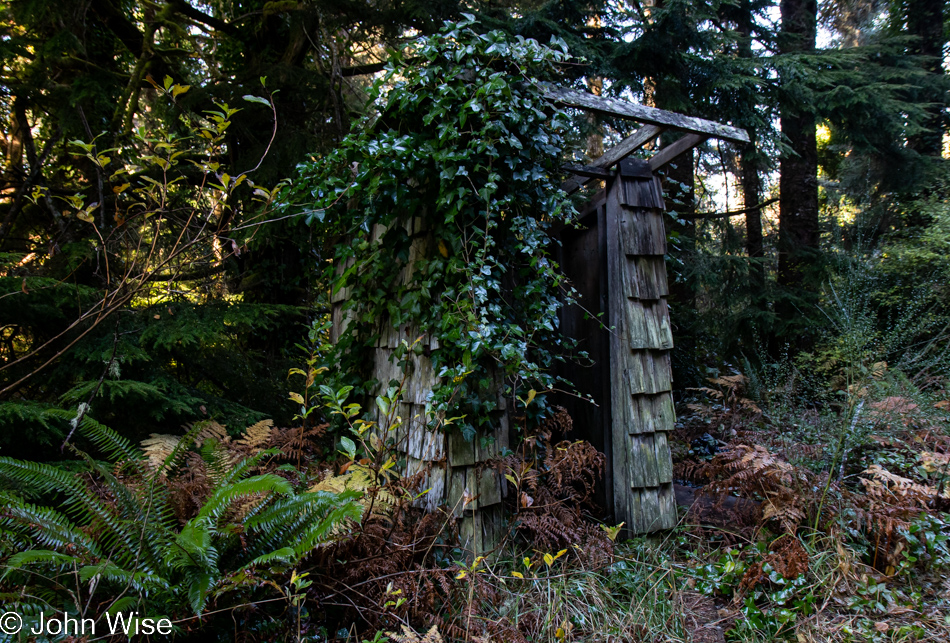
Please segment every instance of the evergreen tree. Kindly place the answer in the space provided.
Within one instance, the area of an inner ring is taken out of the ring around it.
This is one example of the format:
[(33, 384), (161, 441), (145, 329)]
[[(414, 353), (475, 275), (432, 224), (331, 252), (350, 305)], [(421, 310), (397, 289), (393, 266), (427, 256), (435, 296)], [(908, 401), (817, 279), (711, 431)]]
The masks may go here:
[(432, 31), (458, 12), (458, 2), (353, 3), (240, 1), (200, 3), (186, 1), (95, 0), (67, 6), (45, 0), (18, 0), (2, 5), (4, 93), (0, 102), (4, 163), (0, 193), (0, 441), (10, 454), (28, 454), (37, 443), (58, 448), (70, 426), (47, 412), (59, 406), (79, 407), (136, 435), (210, 415), (237, 424), (271, 415), (288, 422), (293, 412), (281, 385), (307, 314), (318, 314), (323, 288), (316, 271), (326, 240), (288, 219), (257, 228), (272, 187), (306, 157), (330, 149), (348, 131), (351, 118), (363, 112), (368, 74), (382, 69), (387, 43), (398, 45), (406, 30)]
[(944, 48), (946, 43), (945, 0), (905, 0), (901, 5), (901, 18), (905, 23), (907, 33), (914, 38), (909, 53), (918, 57), (920, 66), (929, 73), (911, 97), (923, 105), (927, 115), (922, 125), (924, 129), (910, 137), (909, 146), (923, 156), (940, 158), (943, 148), (943, 137), (947, 127), (947, 121), (944, 114), (947, 103), (943, 81), (943, 66)]
[[(785, 297), (796, 296), (800, 301), (782, 300), (778, 309), (780, 318), (787, 324), (795, 325), (794, 320), (800, 317), (799, 308), (812, 306), (815, 300), (806, 293), (814, 293), (817, 276), (814, 272), (819, 246), (818, 164), (816, 136), (816, 120), (813, 107), (796, 96), (798, 82), (787, 72), (782, 80), (783, 90), (780, 111), (782, 133), (789, 148), (780, 161), (780, 214), (778, 284), (786, 290)], [(778, 40), (782, 54), (789, 56), (814, 54), (816, 44), (817, 22), (817, 0), (781, 0), (782, 30)]]

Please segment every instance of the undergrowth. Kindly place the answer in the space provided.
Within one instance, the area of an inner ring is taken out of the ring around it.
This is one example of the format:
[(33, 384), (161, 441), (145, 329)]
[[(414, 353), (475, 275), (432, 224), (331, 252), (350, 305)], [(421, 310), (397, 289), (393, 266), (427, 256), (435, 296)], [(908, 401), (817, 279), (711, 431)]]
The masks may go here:
[[(947, 572), (950, 568), (950, 441), (945, 390), (915, 391), (881, 363), (835, 404), (802, 409), (788, 389), (757, 396), (743, 373), (714, 377), (679, 410), (675, 472), (687, 493), (679, 527), (670, 532), (620, 542), (621, 526), (603, 522), (595, 491), (606, 461), (588, 442), (570, 440), (574, 423), (557, 406), (505, 456), (492, 464), (505, 473), (509, 530), (496, 549), (478, 556), (461, 548), (452, 507), (427, 514), (417, 506), (424, 477), (399, 478), (371, 428), (352, 428), (359, 445), (341, 443), (308, 410), (300, 427), (280, 428), (267, 419), (236, 432), (210, 420), (133, 444), (86, 416), (77, 431), (108, 460), (102, 461), (76, 450), (80, 465), (67, 468), (0, 458), (4, 506), (0, 514), (3, 600), (37, 622), (39, 615), (61, 612), (94, 618), (130, 609), (171, 620), (178, 640), (551, 642), (574, 641), (942, 641), (950, 637)], [(322, 395), (324, 411), (358, 416), (361, 411), (338, 390)]]
[(950, 497), (946, 482), (950, 452), (947, 391), (938, 385), (922, 391), (898, 370), (881, 361), (829, 370), (824, 400), (797, 395), (796, 366), (785, 367), (791, 376), (762, 394), (767, 377), (749, 378), (739, 373), (711, 378), (683, 408), (677, 426), (679, 448), (675, 470), (682, 483), (695, 488), (696, 499), (686, 519), (699, 539), (688, 553), (686, 587), (717, 599), (733, 622), (724, 634), (729, 641), (893, 641), (946, 640), (950, 632), (946, 596), (950, 566)]

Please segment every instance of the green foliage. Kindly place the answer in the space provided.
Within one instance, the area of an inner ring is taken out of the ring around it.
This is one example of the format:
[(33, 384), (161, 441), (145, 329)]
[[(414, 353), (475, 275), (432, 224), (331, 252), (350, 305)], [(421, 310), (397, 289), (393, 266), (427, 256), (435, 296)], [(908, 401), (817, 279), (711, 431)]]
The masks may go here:
[[(24, 455), (37, 446), (52, 447), (54, 430), (36, 410), (38, 404), (80, 407), (127, 432), (145, 434), (166, 422), (178, 423), (207, 416), (244, 423), (262, 418), (261, 408), (279, 411), (279, 382), (266, 374), (284, 371), (279, 361), (267, 365), (257, 334), (278, 328), (299, 315), (296, 307), (243, 301), (221, 277), (253, 242), (274, 192), (252, 182), (249, 170), (231, 176), (222, 162), (226, 147), (225, 135), (239, 109), (220, 102), (200, 114), (180, 110), (174, 125), (147, 117), (123, 142), (106, 149), (102, 137), (69, 140), (64, 170), (69, 191), (37, 185), (24, 198), (35, 206), (54, 209), (64, 241), (47, 254), (23, 251), (3, 253), (0, 268), (0, 296), (7, 302), (0, 313), (4, 341), (0, 345), (0, 396), (22, 398), (0, 413), (0, 426), (12, 455)], [(192, 88), (165, 78), (163, 85), (153, 84), (160, 97), (175, 109)], [(87, 164), (96, 170), (98, 181), (89, 185), (74, 177)]]
[[(736, 624), (735, 637), (740, 639), (753, 634), (767, 639), (784, 638), (789, 635), (798, 615), (806, 617), (814, 612), (817, 598), (814, 587), (803, 573), (789, 580), (776, 571), (769, 562), (762, 563), (762, 558), (768, 551), (767, 544), (760, 542), (741, 549), (728, 549), (710, 560), (695, 559), (701, 564), (684, 571), (680, 577), (685, 587), (694, 588), (702, 594), (730, 598), (738, 595), (742, 617)], [(751, 591), (742, 581), (751, 573), (750, 568), (757, 563), (761, 564), (761, 572), (766, 579), (763, 585), (753, 584)]]
[[(201, 615), (212, 600), (218, 608), (259, 598), (264, 583), (272, 585), (316, 548), (339, 536), (346, 521), (362, 515), (351, 494), (296, 491), (287, 480), (274, 474), (250, 475), (256, 466), (274, 452), (264, 451), (231, 465), (216, 481), (209, 496), (194, 516), (181, 525), (173, 512), (171, 495), (177, 463), (198, 432), (197, 426), (166, 459), (167, 466), (153, 471), (127, 439), (86, 417), (80, 424), (80, 432), (109, 455), (116, 465), (110, 468), (85, 456), (88, 472), (80, 476), (49, 465), (0, 457), (0, 477), (10, 488), (1, 492), (4, 507), (0, 515), (0, 556), (4, 561), (0, 587), (7, 591), (16, 586), (27, 588), (15, 599), (8, 593), (7, 607), (33, 616), (58, 612), (100, 620), (107, 612), (139, 610), (142, 614), (178, 616)], [(56, 507), (33, 503), (27, 499), (38, 494), (61, 499)]]
[(570, 293), (550, 255), (552, 225), (570, 221), (574, 214), (557, 183), (566, 117), (545, 102), (539, 80), (555, 76), (555, 64), (567, 60), (564, 51), (521, 38), (511, 39), (499, 32), (478, 33), (471, 18), (430, 37), (417, 40), (405, 55), (394, 53), (388, 73), (376, 86), (374, 97), (381, 112), (374, 122), (365, 122), (326, 158), (304, 165), (287, 198), (307, 204), (307, 220), (329, 226), (347, 241), (338, 245), (331, 270), (339, 270), (334, 287), (348, 289), (347, 314), (353, 317), (330, 362), (339, 362), (346, 377), (357, 378), (366, 362), (365, 352), (387, 328), (408, 325), (431, 334), (439, 341), (431, 356), (443, 384), (432, 401), (437, 411), (465, 414), (469, 425), (478, 426), (495, 407), (482, 396), (493, 384), (492, 372), (499, 367), (514, 386), (547, 389), (554, 383), (548, 371), (564, 341), (556, 329), (560, 289)]

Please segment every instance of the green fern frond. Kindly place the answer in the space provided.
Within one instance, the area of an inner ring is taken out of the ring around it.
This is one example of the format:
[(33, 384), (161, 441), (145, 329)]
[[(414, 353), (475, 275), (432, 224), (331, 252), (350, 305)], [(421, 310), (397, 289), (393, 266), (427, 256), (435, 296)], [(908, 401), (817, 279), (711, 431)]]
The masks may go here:
[(59, 493), (65, 496), (62, 505), (77, 525), (92, 528), (103, 551), (113, 550), (127, 555), (138, 551), (141, 531), (141, 525), (137, 531), (135, 520), (124, 520), (119, 516), (99, 498), (89, 492), (79, 478), (48, 464), (21, 461), (0, 456), (0, 476), (5, 476), (24, 486), (47, 493)]
[[(101, 498), (87, 489), (84, 497), (112, 516), (112, 522), (105, 527), (114, 531), (111, 537), (113, 544), (119, 541), (123, 535), (127, 543), (130, 536), (138, 535), (139, 547), (130, 549), (122, 548), (112, 555), (122, 563), (136, 562), (140, 566), (153, 572), (159, 568), (164, 540), (163, 535), (173, 524), (168, 512), (162, 512), (159, 507), (166, 499), (165, 486), (152, 483), (146, 487), (147, 491), (141, 499), (129, 487), (118, 480), (110, 470), (81, 451), (76, 451), (86, 462), (90, 469), (98, 474), (98, 483), (109, 493), (116, 506), (102, 504)], [(167, 517), (164, 523), (160, 521), (163, 516)], [(125, 527), (120, 533), (118, 527)], [(96, 520), (95, 524), (99, 524), (102, 520)]]
[(78, 564), (82, 562), (79, 558), (50, 550), (39, 550), (35, 549), (17, 553), (10, 557), (7, 562), (8, 569), (4, 576), (12, 570), (19, 569), (32, 564), (38, 564), (59, 567), (61, 568)]
[(214, 584), (214, 578), (212, 574), (208, 573), (197, 573), (190, 576), (188, 580), (187, 594), (192, 608), (197, 615), (201, 615), (207, 600), (209, 594)]
[(227, 486), (245, 477), (253, 469), (258, 466), (264, 458), (280, 454), (279, 449), (268, 449), (238, 461), (221, 479), (218, 483), (218, 486)]
[(202, 444), (200, 448), (200, 454), (203, 460), (207, 465), (209, 476), (216, 484), (227, 476), (233, 467), (232, 454), (224, 447), (222, 443), (212, 439), (206, 439)]
[(0, 478), (4, 477), (9, 479), (16, 486), (22, 486), (33, 492), (45, 494), (57, 492), (67, 493), (72, 491), (81, 489), (82, 485), (73, 474), (68, 473), (52, 465), (18, 460), (6, 457), (0, 457)]
[(177, 536), (167, 551), (166, 562), (172, 568), (178, 570), (188, 570), (192, 569), (211, 570), (216, 568), (218, 552), (213, 546), (213, 527), (207, 521), (191, 520)]
[[(295, 541), (294, 549), (298, 556), (302, 557), (318, 546), (341, 537), (342, 526), (348, 521), (359, 521), (363, 514), (363, 506), (351, 499), (337, 497), (331, 499), (320, 499), (320, 504), (331, 503), (332, 508), (321, 520), (312, 522), (306, 532), (299, 535)], [(325, 491), (319, 494), (324, 495)]]
[(110, 607), (106, 611), (106, 613), (112, 616), (121, 613), (132, 611), (139, 606), (140, 600), (140, 596), (124, 596), (113, 602)]
[(137, 462), (141, 459), (141, 455), (131, 442), (108, 427), (96, 421), (87, 414), (83, 418), (79, 425), (78, 430), (80, 434), (87, 438), (109, 457), (112, 462)]
[(272, 474), (264, 474), (244, 479), (232, 484), (219, 485), (199, 512), (196, 520), (210, 521), (216, 524), (218, 519), (229, 509), (233, 502), (241, 497), (265, 493), (292, 494), (293, 490), (289, 482), (283, 478)]
[(0, 528), (19, 531), (28, 535), (34, 542), (60, 550), (69, 547), (77, 548), (90, 556), (98, 557), (100, 553), (98, 546), (86, 533), (78, 529), (68, 518), (51, 508), (30, 504), (8, 494), (0, 494), (0, 501), (5, 504), (4, 514), (0, 519)]
[(258, 556), (245, 566), (242, 571), (255, 566), (278, 562), (295, 563), (298, 557), (292, 547), (283, 547), (283, 548)]
[(80, 568), (78, 573), (80, 582), (87, 583), (96, 576), (101, 580), (111, 581), (121, 586), (127, 586), (131, 590), (137, 593), (142, 592), (151, 592), (157, 590), (168, 590), (171, 586), (168, 580), (156, 574), (139, 571), (129, 571), (118, 566), (110, 560), (105, 560), (93, 565), (87, 565)]
[(327, 542), (340, 535), (341, 528), (347, 520), (359, 520), (362, 514), (362, 507), (354, 500), (358, 495), (354, 493), (335, 494), (328, 492), (310, 492), (290, 497), (277, 498), (265, 509), (246, 519), (244, 525), (247, 533), (253, 536), (254, 547), (252, 552), (258, 554), (290, 543), (299, 557), (321, 543)]

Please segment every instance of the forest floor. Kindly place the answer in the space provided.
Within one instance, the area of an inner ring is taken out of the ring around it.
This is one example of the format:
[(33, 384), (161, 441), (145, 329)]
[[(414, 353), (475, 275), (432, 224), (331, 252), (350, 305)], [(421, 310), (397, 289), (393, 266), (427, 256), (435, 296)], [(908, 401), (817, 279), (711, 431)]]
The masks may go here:
[[(0, 597), (34, 620), (52, 609), (79, 603), (104, 611), (118, 600), (135, 601), (174, 620), (177, 640), (381, 643), (568, 643), (857, 642), (950, 641), (950, 397), (944, 389), (925, 394), (874, 372), (865, 385), (846, 387), (815, 404), (813, 392), (759, 387), (739, 373), (713, 378), (682, 402), (671, 441), (681, 521), (674, 529), (628, 540), (621, 526), (604, 522), (595, 501), (606, 458), (586, 442), (575, 440), (570, 416), (558, 408), (497, 463), (509, 484), (504, 507), (508, 527), (487, 559), (466, 550), (454, 509), (426, 513), (414, 502), (425, 493), (425, 471), (400, 480), (384, 448), (374, 461), (338, 451), (328, 425), (280, 428), (264, 419), (235, 434), (210, 419), (186, 428), (186, 435), (154, 434), (137, 447), (87, 417), (79, 429), (112, 454), (112, 464), (86, 460), (78, 475), (52, 466), (0, 458), (0, 472), (46, 491), (58, 508), (45, 508), (7, 493), (0, 515), (0, 551), (18, 550), (1, 561)], [(154, 572), (137, 574), (142, 552), (152, 552)], [(104, 568), (120, 581), (87, 582)], [(128, 534), (129, 551), (116, 547), (113, 533)], [(59, 510), (63, 505), (78, 516), (73, 529)], [(64, 551), (36, 549), (37, 541)], [(213, 591), (191, 591), (200, 582)]]
[[(393, 641), (470, 640), (695, 642), (788, 640), (798, 643), (880, 641), (950, 641), (950, 490), (950, 436), (946, 396), (876, 396), (868, 388), (836, 408), (796, 410), (794, 405), (758, 404), (744, 397), (745, 376), (716, 378), (679, 409), (674, 456), (681, 521), (673, 531), (614, 543), (610, 550), (587, 556), (577, 544), (570, 555), (540, 545), (515, 552), (475, 571), (467, 609), (445, 629), (424, 635), (389, 633)], [(599, 526), (611, 538), (618, 531)], [(602, 548), (602, 540), (584, 546)]]

